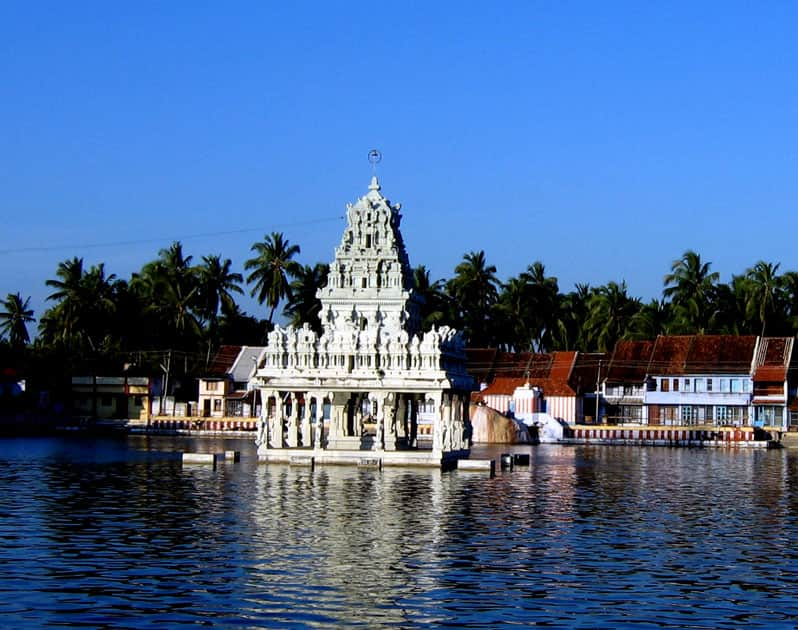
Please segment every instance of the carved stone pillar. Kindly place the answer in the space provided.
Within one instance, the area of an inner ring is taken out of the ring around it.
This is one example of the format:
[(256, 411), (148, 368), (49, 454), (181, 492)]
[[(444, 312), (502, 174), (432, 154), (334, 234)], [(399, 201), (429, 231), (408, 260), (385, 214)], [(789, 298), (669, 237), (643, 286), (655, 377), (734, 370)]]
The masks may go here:
[(428, 393), (427, 398), (433, 400), (433, 409), (434, 407), (432, 434), (433, 442), (432, 449), (435, 454), (441, 454), (445, 437), (445, 424), (443, 420), (442, 392), (437, 391)]
[(387, 451), (396, 451), (397, 424), (395, 415), (396, 411), (397, 399), (399, 395), (393, 392), (389, 392), (384, 399), (383, 413), (384, 441), (384, 449)]
[(372, 450), (378, 451), (383, 449), (384, 425), (384, 420), (385, 398), (378, 393), (373, 393), (369, 395), (369, 399), (372, 405), (372, 409), (375, 402), (377, 406), (377, 413), (375, 419), (375, 428), (376, 432), (372, 446)]
[(268, 416), (269, 412), (269, 391), (260, 387), (261, 409), (258, 421), (258, 432), (256, 440), (256, 445), (259, 447), (265, 444), (268, 448), (269, 436), (269, 428), (268, 424), (269, 420)]
[(343, 437), (344, 415), (346, 411), (345, 404), (345, 394), (337, 393), (339, 394), (330, 393), (328, 396), (331, 406), (329, 427), (328, 429), (327, 444), (334, 443), (342, 437)]
[(412, 394), (409, 401), (410, 405), (409, 424), (408, 440), (409, 446), (413, 448), (417, 447), (418, 416), (418, 397)]
[(315, 397), (316, 407), (315, 422), (313, 425), (314, 429), (313, 434), (313, 449), (320, 449), (322, 445), (322, 438), (324, 422), (324, 396), (317, 394)]
[(274, 391), (275, 405), (274, 412), (271, 418), (270, 443), (272, 448), (283, 448), (283, 401), (280, 392)]
[(463, 396), (462, 392), (457, 392), (453, 398), (454, 412), (453, 425), (452, 446), (453, 450), (462, 450), (464, 447), (464, 427), (462, 411), (463, 413)]
[(287, 418), (287, 430), (288, 434), (287, 439), (287, 448), (295, 448), (298, 444), (297, 436), (298, 426), (297, 417), (298, 419), (298, 401), (295, 393), (291, 392), (290, 396), (291, 404), (291, 411)]
[(311, 392), (306, 392), (304, 397), (305, 401), (304, 410), (304, 415), (301, 420), (301, 445), (306, 448), (311, 446), (311, 415), (313, 407), (313, 402), (314, 400), (310, 393)]
[(395, 411), (394, 422), (396, 426), (396, 436), (406, 441), (408, 436), (407, 405), (407, 399), (405, 394), (396, 394), (397, 400)]

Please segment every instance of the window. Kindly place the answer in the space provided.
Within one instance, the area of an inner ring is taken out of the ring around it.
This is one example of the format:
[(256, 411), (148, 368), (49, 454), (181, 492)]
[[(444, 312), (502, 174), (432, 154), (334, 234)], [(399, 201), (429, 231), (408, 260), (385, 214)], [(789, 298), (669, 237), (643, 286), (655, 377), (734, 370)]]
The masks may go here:
[(723, 393), (729, 393), (730, 391), (730, 386), (729, 379), (725, 378), (721, 378), (720, 381), (720, 392)]
[(206, 390), (209, 391), (216, 391), (218, 388), (218, 381), (208, 381), (206, 384)]
[(218, 412), (222, 410), (222, 400), (220, 399), (214, 399), (213, 402), (213, 410), (214, 412)]
[(750, 393), (751, 389), (751, 382), (747, 379), (743, 379), (742, 382), (742, 389), (744, 393)]
[(367, 234), (366, 237), (366, 247), (370, 249), (371, 245), (372, 238), (370, 234)]
[(740, 393), (742, 390), (741, 383), (740, 379), (731, 379), (730, 382), (731, 388), (731, 392), (734, 393)]
[(688, 392), (694, 391), (691, 388), (691, 379), (685, 377), (684, 382), (684, 386), (683, 391)]
[(728, 421), (729, 417), (728, 408), (725, 406), (715, 406), (715, 420), (722, 423)]
[(706, 379), (702, 378), (696, 378), (694, 382), (695, 386), (695, 392), (702, 393), (706, 391)]
[(707, 380), (707, 384), (706, 391), (708, 392), (712, 392), (713, 390), (713, 379), (709, 378)]
[(661, 424), (666, 425), (672, 425), (676, 423), (678, 416), (677, 412), (678, 408), (675, 406), (660, 406), (659, 411), (659, 420)]
[(367, 278), (365, 277), (363, 277), (361, 281), (361, 288), (367, 288)]
[(757, 406), (756, 411), (756, 419), (764, 424), (771, 425), (775, 424), (776, 416), (776, 408), (772, 406)]
[(690, 424), (696, 418), (695, 407), (687, 405), (682, 407), (681, 412), (681, 417), (682, 421), (686, 424)]
[(101, 406), (105, 407), (109, 407), (112, 406), (112, 400), (111, 396), (109, 396), (105, 395), (101, 397)]
[(679, 379), (673, 379), (673, 391), (675, 392), (679, 391)]
[(134, 406), (137, 407), (141, 407), (143, 404), (143, 400), (142, 396), (138, 396), (134, 397)]
[(668, 392), (670, 388), (669, 386), (670, 384), (670, 380), (668, 379), (661, 379), (660, 384), (662, 393), (663, 392)]

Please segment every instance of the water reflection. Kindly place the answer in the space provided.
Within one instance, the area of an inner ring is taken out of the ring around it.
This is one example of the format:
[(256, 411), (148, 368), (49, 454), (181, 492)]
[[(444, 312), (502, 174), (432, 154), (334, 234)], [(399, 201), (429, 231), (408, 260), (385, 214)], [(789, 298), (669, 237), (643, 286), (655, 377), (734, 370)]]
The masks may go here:
[[(798, 565), (794, 542), (798, 529), (798, 453), (771, 451), (604, 447), (518, 447), (530, 456), (530, 465), (495, 475), (408, 469), (306, 468), (257, 465), (251, 444), (132, 439), (122, 441), (10, 440), (0, 442), (0, 497), (0, 613), (6, 625), (163, 626), (203, 623), (226, 625), (312, 627), (445, 624), (461, 627), (512, 623), (584, 628), (634, 626), (718, 628), (735, 626), (792, 627), (798, 618), (795, 599)], [(181, 466), (176, 450), (222, 450), (230, 448), (245, 450), (241, 464)], [(484, 450), (474, 454), (498, 457), (500, 451)]]

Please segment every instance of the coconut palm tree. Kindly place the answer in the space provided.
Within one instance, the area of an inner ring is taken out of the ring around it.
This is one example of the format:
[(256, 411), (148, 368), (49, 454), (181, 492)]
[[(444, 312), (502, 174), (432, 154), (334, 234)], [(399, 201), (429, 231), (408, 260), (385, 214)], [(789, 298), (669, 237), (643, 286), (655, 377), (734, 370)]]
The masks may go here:
[(598, 288), (588, 302), (589, 313), (586, 325), (596, 344), (598, 350), (604, 352), (612, 350), (618, 340), (626, 337), (630, 331), (632, 320), (640, 308), (640, 299), (628, 297), (626, 284), (624, 280), (620, 285), (615, 282), (610, 282), (606, 285)]
[(30, 296), (23, 301), (19, 293), (13, 294), (9, 293), (4, 301), (0, 302), (0, 306), (3, 310), (0, 313), (0, 335), (5, 335), (8, 339), (10, 345), (15, 348), (19, 348), (25, 346), (30, 340), (26, 325), (34, 321), (34, 313), (33, 309), (29, 308), (30, 300)]
[(563, 295), (559, 295), (559, 304), (553, 334), (553, 348), (561, 350), (581, 350), (586, 351), (590, 346), (589, 336), (585, 325), (588, 313), (588, 301), (595, 291), (588, 283), (576, 283), (575, 290)]
[(786, 304), (784, 305), (785, 317), (788, 319), (791, 330), (790, 334), (794, 335), (798, 330), (798, 272), (792, 271), (787, 271), (782, 276), (782, 282), (784, 290), (784, 296)]
[(421, 321), (422, 330), (429, 331), (433, 325), (437, 326), (446, 324), (457, 328), (459, 324), (456, 316), (453, 312), (451, 300), (445, 291), (445, 280), (431, 281), (430, 272), (423, 264), (413, 268), (413, 276), (414, 290), (421, 300)]
[(455, 275), (447, 284), (448, 291), (457, 305), (457, 310), (462, 318), (465, 335), (473, 347), (485, 346), (492, 342), (494, 337), (490, 319), (492, 310), (498, 299), (498, 281), (495, 275), (497, 267), (487, 264), (484, 250), (465, 254), (463, 260), (455, 269)]
[(199, 312), (202, 318), (208, 323), (210, 328), (214, 328), (218, 319), (220, 308), (225, 307), (230, 309), (235, 301), (234, 293), (243, 294), (243, 290), (240, 285), (243, 281), (243, 276), (239, 273), (231, 271), (232, 261), (228, 258), (222, 261), (221, 255), (209, 255), (202, 258), (203, 264), (198, 266), (196, 270), (198, 275), (198, 296)]
[(271, 325), (273, 321), (273, 315), (280, 301), (291, 296), (290, 278), (296, 277), (300, 271), (300, 264), (292, 259), (300, 252), (300, 247), (296, 245), (291, 245), (282, 233), (274, 232), (265, 237), (264, 241), (253, 244), (250, 250), (257, 254), (245, 262), (245, 269), (253, 271), (245, 278), (248, 284), (255, 283), (250, 293), (261, 304), (266, 303), (270, 309), (268, 320)]
[(77, 349), (85, 344), (92, 350), (99, 349), (113, 328), (113, 316), (116, 310), (116, 291), (117, 283), (115, 274), (106, 274), (104, 264), (95, 265), (85, 271), (83, 267), (83, 259), (74, 258), (59, 264), (56, 273), (57, 279), (46, 280), (46, 285), (57, 289), (46, 299), (58, 302), (45, 312), (40, 321), (40, 331), (45, 342), (62, 344)]
[(298, 327), (305, 323), (309, 324), (312, 329), (321, 335), (322, 325), (319, 315), (321, 311), (321, 302), (317, 295), (320, 289), (326, 286), (329, 269), (329, 265), (322, 263), (318, 263), (313, 267), (306, 265), (301, 267), (291, 284), (291, 291), (283, 312), (293, 326)]
[(750, 291), (747, 312), (754, 313), (761, 325), (760, 336), (764, 336), (769, 316), (775, 316), (782, 286), (781, 276), (776, 275), (781, 263), (772, 264), (760, 261), (746, 271), (746, 277), (750, 283)]
[(534, 346), (539, 352), (551, 348), (554, 338), (554, 332), (557, 327), (557, 319), (561, 298), (557, 278), (552, 276), (546, 276), (544, 263), (536, 261), (521, 275), (526, 282), (528, 295), (527, 304), (527, 311), (524, 315), (529, 322), (529, 327), (533, 337)]
[(530, 327), (531, 317), (529, 280), (523, 273), (518, 276), (509, 278), (507, 282), (502, 284), (496, 310), (499, 317), (501, 334), (500, 345), (516, 351), (532, 350), (534, 334)]
[(670, 300), (674, 307), (674, 316), (685, 332), (693, 332), (704, 333), (709, 326), (712, 312), (715, 286), (719, 279), (719, 273), (710, 271), (711, 263), (704, 263), (696, 252), (688, 250), (677, 260), (672, 263), (671, 272), (664, 277), (665, 288), (663, 292), (664, 297)]
[(670, 304), (663, 300), (652, 299), (647, 303), (641, 305), (637, 313), (633, 316), (631, 321), (628, 335), (630, 339), (643, 340), (655, 339), (659, 335), (663, 335), (668, 334), (668, 327), (671, 316)]
[(45, 282), (46, 286), (56, 289), (53, 293), (47, 296), (46, 300), (56, 302), (56, 306), (46, 312), (40, 323), (47, 329), (42, 332), (53, 340), (58, 339), (64, 341), (71, 337), (73, 331), (77, 326), (78, 313), (83, 309), (82, 296), (82, 286), (84, 271), (82, 258), (74, 257), (72, 259), (60, 262), (56, 271), (57, 279), (49, 279)]
[(184, 255), (181, 242), (174, 242), (170, 247), (159, 251), (159, 257), (144, 266), (139, 274), (134, 274), (131, 283), (148, 305), (148, 310), (155, 318), (161, 330), (160, 335), (168, 335), (167, 346), (176, 345), (189, 346), (200, 337), (201, 330), (199, 315), (201, 310), (199, 276), (197, 269), (191, 265), (192, 257)]

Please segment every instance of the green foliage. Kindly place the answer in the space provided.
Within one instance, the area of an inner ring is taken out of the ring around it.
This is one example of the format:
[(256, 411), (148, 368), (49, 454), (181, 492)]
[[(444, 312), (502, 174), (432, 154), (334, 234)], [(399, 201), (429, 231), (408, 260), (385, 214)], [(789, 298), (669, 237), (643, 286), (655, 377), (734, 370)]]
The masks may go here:
[(318, 263), (313, 267), (305, 265), (299, 268), (291, 284), (287, 304), (283, 312), (293, 326), (300, 327), (306, 323), (315, 331), (321, 335), (322, 329), (322, 324), (319, 317), (321, 312), (321, 302), (317, 295), (318, 291), (326, 285), (329, 268), (327, 264)]
[(245, 269), (252, 271), (247, 277), (247, 283), (254, 284), (250, 294), (256, 298), (260, 304), (266, 303), (270, 308), (268, 320), (271, 324), (277, 306), (281, 300), (291, 297), (292, 291), (290, 284), (290, 279), (299, 276), (301, 265), (292, 259), (301, 252), (299, 246), (290, 244), (281, 233), (274, 232), (266, 237), (264, 241), (253, 244), (251, 250), (257, 254), (245, 262)]
[[(276, 308), (283, 303), (283, 316), (296, 327), (306, 323), (321, 332), (319, 290), (327, 283), (327, 264), (301, 265), (294, 259), (301, 251), (280, 233), (273, 233), (251, 247), (255, 255), (245, 262), (251, 294), (270, 309), (264, 320), (242, 312), (235, 299), (243, 293), (244, 277), (233, 269), (232, 260), (206, 254), (196, 266), (177, 241), (126, 280), (119, 279), (100, 263), (87, 268), (82, 258), (74, 257), (61, 262), (46, 285), (52, 290), (47, 299), (50, 305), (39, 319), (39, 336), (31, 345), (27, 326), (35, 320), (27, 298), (9, 293), (0, 308), (0, 349), (6, 362), (44, 370), (54, 383), (78, 371), (115, 373), (130, 368), (146, 374), (159, 374), (166, 356), (170, 356), (174, 379), (189, 383), (192, 375), (201, 373), (220, 344), (264, 345)], [(672, 264), (664, 279), (662, 297), (645, 303), (629, 294), (624, 280), (594, 287), (581, 283), (565, 294), (540, 261), (533, 262), (521, 273), (501, 283), (483, 251), (466, 253), (449, 280), (433, 280), (424, 265), (414, 268), (410, 285), (421, 310), (422, 330), (445, 324), (463, 330), (470, 347), (492, 346), (510, 350), (548, 351), (552, 350), (611, 351), (618, 339), (652, 339), (661, 334), (731, 334), (794, 335), (798, 329), (798, 271), (780, 272), (780, 264), (761, 260), (725, 284), (697, 252), (688, 250)]]
[(30, 340), (27, 325), (34, 321), (33, 310), (29, 308), (30, 298), (23, 299), (19, 293), (13, 294), (9, 293), (4, 301), (0, 302), (0, 306), (4, 309), (0, 313), (0, 337), (4, 337), (13, 348), (19, 348), (25, 346)]

